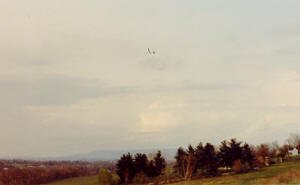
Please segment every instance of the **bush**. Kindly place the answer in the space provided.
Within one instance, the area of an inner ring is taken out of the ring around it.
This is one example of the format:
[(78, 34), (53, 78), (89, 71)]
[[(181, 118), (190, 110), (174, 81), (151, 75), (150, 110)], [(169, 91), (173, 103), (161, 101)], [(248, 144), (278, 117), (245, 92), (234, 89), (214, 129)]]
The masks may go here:
[(102, 185), (113, 185), (113, 177), (110, 171), (106, 169), (102, 168), (101, 170), (100, 168), (98, 179), (99, 177), (99, 184)]
[(116, 185), (120, 183), (120, 178), (117, 174), (113, 173), (115, 174), (112, 174), (112, 185)]
[(235, 173), (243, 173), (248, 172), (251, 168), (251, 167), (248, 162), (244, 163), (239, 159), (237, 160), (235, 160), (233, 164), (232, 169)]
[(241, 173), (243, 170), (243, 165), (240, 159), (236, 160), (233, 162), (233, 164), (232, 168), (235, 173)]
[(133, 182), (140, 184), (145, 184), (143, 183), (147, 182), (147, 180), (148, 180), (146, 175), (144, 174), (146, 173), (141, 172), (137, 174), (136, 174), (133, 180)]

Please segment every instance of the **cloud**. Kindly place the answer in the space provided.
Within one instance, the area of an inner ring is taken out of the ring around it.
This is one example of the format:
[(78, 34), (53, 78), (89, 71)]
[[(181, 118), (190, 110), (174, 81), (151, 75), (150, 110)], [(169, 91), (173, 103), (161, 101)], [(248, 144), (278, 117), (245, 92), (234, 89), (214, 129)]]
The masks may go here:
[(160, 132), (168, 128), (176, 125), (179, 123), (178, 116), (171, 112), (145, 112), (140, 115), (140, 121), (138, 130), (141, 132)]
[[(79, 1), (36, 1), (31, 0), (18, 3), (6, 3), (7, 6), (1, 6), (0, 55), (0, 122), (2, 154), (60, 154), (104, 148), (135, 148), (159, 146), (165, 147), (182, 145), (202, 141), (217, 142), (225, 138), (240, 137), (248, 141), (263, 142), (277, 138), (287, 137), (289, 131), (297, 129), (300, 101), (299, 74), (292, 71), (299, 68), (299, 25), (297, 19), (299, 15), (299, 2), (294, 0), (278, 1), (268, 0), (258, 6), (257, 0), (245, 3), (227, 2), (195, 2), (191, 3), (166, 1), (158, 6), (154, 3), (147, 5), (139, 0), (129, 2)], [(155, 55), (145, 55), (147, 46), (157, 51)], [(29, 12), (31, 21), (27, 18)]]
[(165, 70), (179, 67), (183, 63), (182, 59), (177, 59), (173, 57), (160, 56), (161, 54), (159, 53), (157, 53), (153, 55), (146, 55), (144, 59), (140, 60), (140, 65), (147, 69), (150, 69), (158, 71), (163, 71)]
[[(199, 91), (214, 91), (234, 89), (243, 87), (241, 85), (221, 83), (194, 83), (184, 82), (177, 84), (168, 84), (164, 85), (159, 83), (151, 85), (141, 85), (113, 86), (113, 85), (101, 80), (81, 77), (77, 77), (59, 74), (49, 73), (50, 74), (25, 76), (23, 75), (2, 75), (0, 81), (0, 88), (2, 97), (6, 97), (6, 99), (11, 99), (14, 103), (14, 100), (18, 100), (18, 104), (33, 105), (59, 105), (74, 104), (82, 99), (102, 97), (124, 95), (166, 93), (178, 91), (178, 92)], [(164, 105), (155, 105), (158, 106), (166, 106)]]
[(130, 92), (132, 89), (129, 87), (115, 87), (107, 85), (99, 80), (95, 79), (89, 79), (69, 76), (65, 75), (50, 74), (48, 75), (35, 76), (30, 78), (26, 78), (11, 76), (6, 76), (1, 78), (0, 82), (1, 94), (8, 97), (13, 96), (12, 98), (16, 98), (20, 99), (20, 101), (30, 105), (59, 105), (70, 104), (75, 103), (82, 99), (103, 96), (117, 95)]
[(174, 102), (170, 102), (154, 101), (142, 112), (140, 113), (139, 118), (139, 123), (135, 126), (134, 130), (138, 132), (146, 133), (157, 132), (162, 132), (167, 130), (165, 129), (169, 129), (176, 126), (182, 122), (181, 117), (178, 113), (178, 109), (179, 111), (183, 106), (184, 108), (184, 103), (176, 101)]

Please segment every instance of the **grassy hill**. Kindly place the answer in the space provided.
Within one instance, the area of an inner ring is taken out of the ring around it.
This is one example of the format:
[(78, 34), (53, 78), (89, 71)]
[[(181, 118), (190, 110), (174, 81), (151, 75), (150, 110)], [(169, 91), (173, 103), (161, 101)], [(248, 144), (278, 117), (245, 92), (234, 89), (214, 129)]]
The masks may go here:
[[(198, 180), (194, 180), (189, 183), (191, 185), (225, 185), (223, 184), (230, 185), (235, 185), (240, 184), (244, 185), (263, 184), (300, 184), (300, 162), (289, 162), (287, 163), (279, 164), (268, 167), (255, 172), (252, 172), (244, 174), (240, 174), (228, 176), (223, 176), (219, 177), (202, 179)], [(174, 184), (175, 185), (183, 185), (184, 183), (185, 182), (181, 182)]]
[[(208, 178), (190, 181), (189, 185), (225, 185), (223, 184), (230, 185), (235, 185), (240, 184), (244, 185), (261, 184), (300, 184), (300, 161), (296, 162), (290, 162), (279, 164), (274, 165), (270, 167), (264, 168), (258, 171), (248, 173), (244, 174), (240, 174), (228, 176), (223, 176), (212, 178)], [(48, 185), (97, 185), (98, 181), (97, 176), (92, 176), (90, 177), (82, 177), (69, 179), (53, 183), (47, 184)], [(185, 182), (174, 183), (173, 185), (183, 185)]]
[(80, 177), (67, 179), (51, 183), (47, 184), (44, 185), (99, 185), (98, 181), (98, 177), (96, 176), (87, 176), (85, 177)]

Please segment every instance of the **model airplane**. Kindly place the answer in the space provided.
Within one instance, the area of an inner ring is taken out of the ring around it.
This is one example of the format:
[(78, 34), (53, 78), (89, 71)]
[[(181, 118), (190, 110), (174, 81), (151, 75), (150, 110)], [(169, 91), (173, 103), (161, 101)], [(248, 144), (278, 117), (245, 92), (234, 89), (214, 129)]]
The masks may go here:
[(154, 51), (151, 51), (149, 47), (146, 53), (146, 55), (149, 54), (149, 55), (153, 55), (157, 52)]

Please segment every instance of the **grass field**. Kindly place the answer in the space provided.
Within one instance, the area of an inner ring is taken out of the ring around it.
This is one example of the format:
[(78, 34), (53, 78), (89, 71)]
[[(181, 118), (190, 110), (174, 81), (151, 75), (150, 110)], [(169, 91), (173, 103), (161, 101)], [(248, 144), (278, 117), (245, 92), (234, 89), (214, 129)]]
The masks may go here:
[[(228, 176), (223, 176), (212, 178), (207, 178), (198, 180), (194, 180), (189, 183), (189, 185), (239, 185), (237, 184), (245, 185), (249, 185), (256, 184), (254, 185), (263, 184), (300, 184), (300, 161), (296, 162), (290, 162), (274, 165), (270, 167), (264, 168), (258, 171), (244, 174), (240, 174)], [(98, 181), (97, 176), (92, 176), (90, 177), (82, 177), (69, 179), (53, 183), (47, 184), (48, 185), (97, 185)], [(173, 185), (183, 185), (185, 182), (174, 183)]]
[(51, 183), (47, 184), (44, 185), (99, 185), (98, 181), (98, 177), (96, 176), (87, 176), (85, 177), (80, 177), (67, 179)]

